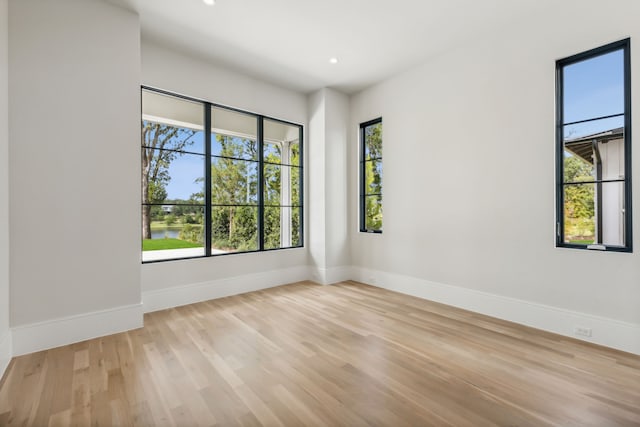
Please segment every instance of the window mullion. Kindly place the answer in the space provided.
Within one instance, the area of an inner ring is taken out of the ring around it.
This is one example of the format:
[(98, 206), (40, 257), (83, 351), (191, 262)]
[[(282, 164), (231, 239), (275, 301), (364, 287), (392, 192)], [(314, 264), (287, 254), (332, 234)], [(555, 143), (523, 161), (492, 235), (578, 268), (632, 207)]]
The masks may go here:
[(264, 240), (265, 240), (264, 223), (264, 116), (257, 116), (258, 124), (257, 133), (258, 139), (258, 196), (258, 216), (257, 220), (259, 241), (258, 246), (259, 250), (263, 251), (265, 247)]
[(211, 256), (212, 238), (212, 203), (211, 196), (212, 192), (211, 165), (211, 128), (212, 130), (211, 104), (207, 103), (204, 103), (204, 121), (205, 161), (205, 169), (204, 174), (205, 178), (204, 195), (205, 207), (204, 224), (203, 228), (205, 245), (205, 256)]

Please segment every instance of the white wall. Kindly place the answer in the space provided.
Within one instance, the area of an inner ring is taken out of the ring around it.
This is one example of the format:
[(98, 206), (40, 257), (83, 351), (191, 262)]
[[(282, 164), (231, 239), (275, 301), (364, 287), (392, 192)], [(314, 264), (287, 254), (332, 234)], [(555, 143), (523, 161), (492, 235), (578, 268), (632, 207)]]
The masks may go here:
[(8, 0), (0, 0), (0, 379), (12, 355), (9, 325), (9, 211), (8, 205), (9, 199), (8, 122)]
[(345, 95), (328, 87), (309, 95), (309, 139), (311, 164), (309, 172), (311, 209), (310, 214), (310, 249), (313, 280), (323, 284), (329, 284), (349, 279), (350, 258), (347, 226), (348, 220), (347, 183), (347, 171), (349, 98)]
[[(142, 265), (142, 287), (145, 310), (152, 310), (306, 279), (308, 275), (308, 240), (305, 240), (305, 247), (263, 253), (237, 254), (203, 259), (183, 260)], [(304, 125), (306, 130), (307, 118), (307, 103), (305, 95), (263, 82), (160, 46), (152, 41), (142, 40), (142, 84), (236, 108)], [(309, 209), (309, 197), (305, 211)], [(305, 157), (305, 168), (309, 164)]]
[(325, 170), (324, 177), (326, 188), (326, 196), (325, 203), (327, 204), (326, 225), (327, 236), (326, 241), (326, 260), (328, 269), (350, 265), (347, 217), (348, 219), (347, 185), (347, 162), (349, 127), (349, 100), (347, 96), (335, 90), (326, 89), (326, 136), (325, 141), (326, 147)]
[(324, 142), (326, 138), (326, 97), (324, 89), (308, 95), (309, 124), (307, 132), (309, 140), (307, 154), (313, 161), (309, 162), (308, 177), (308, 199), (314, 208), (309, 210), (308, 233), (309, 238), (307, 242), (310, 255), (310, 264), (314, 267), (313, 278), (318, 282), (324, 282), (323, 272), (326, 268), (326, 247), (325, 238), (326, 220), (325, 199), (326, 195), (325, 186), (325, 146)]
[[(572, 335), (574, 326), (593, 327), (593, 341), (640, 353), (640, 247), (636, 236), (634, 254), (594, 252), (554, 248), (554, 108), (555, 60), (626, 37), (632, 36), (632, 70), (640, 69), (640, 28), (637, 24), (640, 8), (637, 2), (621, 1), (614, 5), (595, 1), (586, 9), (575, 2), (557, 3), (555, 11), (544, 16), (531, 16), (528, 24), (503, 29), (492, 38), (471, 40), (465, 45), (353, 96), (351, 111), (350, 192), (350, 231), (353, 263), (358, 269), (357, 278), (407, 292)], [(384, 234), (378, 235), (359, 233), (357, 227), (357, 137), (358, 123), (382, 116), (384, 121)], [(539, 314), (548, 309), (557, 311), (560, 320), (550, 323)], [(633, 105), (640, 105), (640, 85), (633, 81)], [(640, 150), (634, 149), (634, 170), (640, 170)], [(633, 114), (634, 128), (640, 129), (637, 107)], [(640, 187), (634, 186), (634, 205), (640, 200)], [(595, 325), (601, 325), (620, 334), (617, 338)], [(634, 214), (637, 237), (640, 225), (637, 208)], [(615, 10), (615, 20), (602, 20)], [(505, 306), (519, 307), (507, 313)], [(530, 315), (519, 314), (531, 307)], [(572, 321), (590, 324), (573, 326)]]
[(140, 64), (139, 21), (136, 15), (105, 3), (68, 0), (55, 1), (22, 0), (9, 2), (10, 143), (11, 297), (11, 323), (17, 355), (43, 346), (63, 344), (53, 336), (61, 332), (69, 342), (140, 325), (142, 320), (140, 301), (140, 241), (139, 190), (140, 134)]

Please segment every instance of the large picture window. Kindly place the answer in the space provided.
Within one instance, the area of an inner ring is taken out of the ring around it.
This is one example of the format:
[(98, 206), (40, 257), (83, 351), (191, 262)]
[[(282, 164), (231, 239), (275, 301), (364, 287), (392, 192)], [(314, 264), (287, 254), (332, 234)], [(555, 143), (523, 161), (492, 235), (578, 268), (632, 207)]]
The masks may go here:
[(382, 121), (383, 119), (379, 118), (360, 125), (360, 231), (365, 232), (381, 233), (383, 216), (382, 203)]
[(632, 251), (631, 210), (631, 117), (629, 40), (628, 39), (557, 61), (557, 137), (557, 246), (599, 250)]
[(144, 87), (142, 93), (142, 261), (150, 262), (296, 247), (303, 246), (302, 195), (302, 126), (179, 96)]

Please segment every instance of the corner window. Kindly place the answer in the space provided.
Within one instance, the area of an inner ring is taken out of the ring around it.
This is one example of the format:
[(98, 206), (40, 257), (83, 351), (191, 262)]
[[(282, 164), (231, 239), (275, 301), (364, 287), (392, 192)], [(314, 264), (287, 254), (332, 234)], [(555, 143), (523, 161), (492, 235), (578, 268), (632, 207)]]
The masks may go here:
[(143, 87), (142, 99), (142, 262), (150, 262), (297, 247), (303, 246), (302, 215), (302, 126), (175, 95)]
[(563, 247), (630, 252), (632, 248), (631, 211), (631, 128), (630, 65), (629, 40), (627, 39), (564, 59), (557, 62), (557, 124), (556, 128), (557, 156), (557, 246)]
[(382, 176), (383, 172), (382, 153), (382, 117), (360, 125), (360, 232), (382, 233), (383, 212), (382, 205)]

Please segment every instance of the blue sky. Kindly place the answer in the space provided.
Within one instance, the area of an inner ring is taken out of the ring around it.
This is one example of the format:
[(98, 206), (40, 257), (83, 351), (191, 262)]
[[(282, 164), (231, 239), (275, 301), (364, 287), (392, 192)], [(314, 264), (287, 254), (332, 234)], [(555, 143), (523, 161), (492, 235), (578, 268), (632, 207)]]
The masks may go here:
[[(187, 200), (194, 193), (201, 192), (203, 183), (195, 183), (196, 179), (204, 176), (204, 171), (203, 156), (192, 154), (184, 154), (182, 155), (177, 155), (170, 165), (169, 172), (171, 179), (166, 187), (167, 195), (167, 199), (180, 199)], [(200, 153), (204, 154), (204, 133), (200, 130), (191, 139), (192, 143), (184, 148), (184, 150), (195, 153)]]
[[(564, 68), (564, 122), (567, 123), (604, 116), (624, 113), (624, 74), (623, 51), (619, 50), (608, 54), (570, 65)], [(623, 126), (623, 117), (618, 117), (565, 127), (565, 137), (578, 137)]]
[(204, 167), (204, 156), (191, 154), (176, 155), (169, 168), (169, 172), (171, 179), (166, 187), (167, 193), (167, 199), (180, 199), (187, 200), (192, 194), (203, 191), (203, 182), (195, 183), (196, 179), (203, 177), (205, 172)]

